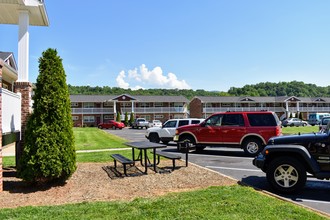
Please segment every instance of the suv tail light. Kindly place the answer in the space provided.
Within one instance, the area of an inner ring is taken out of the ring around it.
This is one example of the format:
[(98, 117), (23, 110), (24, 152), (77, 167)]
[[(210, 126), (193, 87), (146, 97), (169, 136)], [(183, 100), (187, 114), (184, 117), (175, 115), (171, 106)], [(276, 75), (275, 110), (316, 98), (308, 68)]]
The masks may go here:
[(282, 130), (280, 126), (276, 126), (276, 136), (278, 136), (282, 135)]

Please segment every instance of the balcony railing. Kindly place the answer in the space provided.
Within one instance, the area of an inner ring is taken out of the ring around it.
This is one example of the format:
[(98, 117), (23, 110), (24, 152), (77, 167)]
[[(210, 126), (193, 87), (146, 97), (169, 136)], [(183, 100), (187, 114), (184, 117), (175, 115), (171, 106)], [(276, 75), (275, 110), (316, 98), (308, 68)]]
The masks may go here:
[(264, 110), (276, 112), (285, 112), (285, 109), (282, 107), (206, 107), (208, 108), (203, 108), (203, 113), (213, 113), (218, 112), (235, 111), (259, 111)]
[(71, 113), (74, 114), (113, 114), (114, 112), (114, 108), (71, 108)]
[[(184, 113), (188, 110), (184, 107), (136, 107), (138, 108), (134, 108), (134, 112), (137, 113)], [(132, 111), (131, 107), (130, 109), (121, 109), (123, 113), (125, 110), (129, 110), (127, 111), (130, 112)]]
[(8, 90), (4, 89), (0, 89), (0, 91), (2, 94), (2, 133), (6, 133), (10, 132), (19, 131), (21, 130), (21, 95), (16, 93), (11, 92)]
[[(328, 112), (326, 113), (330, 112), (330, 107), (302, 107), (300, 105), (299, 109), (299, 112), (310, 112), (308, 113), (313, 112)], [(298, 112), (298, 109), (295, 107), (290, 107), (289, 110), (291, 112)]]

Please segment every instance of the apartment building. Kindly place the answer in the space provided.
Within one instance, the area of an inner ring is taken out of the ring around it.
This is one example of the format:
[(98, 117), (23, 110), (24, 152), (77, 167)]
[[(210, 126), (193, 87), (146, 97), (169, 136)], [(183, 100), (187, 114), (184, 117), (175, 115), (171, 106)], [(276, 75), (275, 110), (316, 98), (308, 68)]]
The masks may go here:
[(216, 112), (231, 111), (255, 111), (266, 110), (275, 112), (279, 116), (280, 120), (291, 115), (296, 116), (300, 113), (302, 113), (303, 118), (306, 119), (310, 113), (321, 112), (330, 112), (330, 98), (320, 97), (299, 97), (293, 96), (271, 97), (250, 97), (246, 96), (242, 97), (225, 96), (219, 97), (210, 97), (196, 96), (191, 100), (190, 105), (190, 117), (201, 117), (205, 118), (212, 114)]
[(121, 119), (124, 120), (125, 113), (129, 115), (134, 112), (134, 118), (145, 118), (149, 121), (157, 119), (163, 122), (169, 119), (176, 118), (184, 118), (188, 117), (188, 108), (189, 100), (182, 96), (134, 96), (128, 94), (116, 95), (70, 95), (71, 105), (71, 109), (74, 126), (78, 127), (83, 126), (97, 126), (97, 124), (116, 118), (117, 114), (121, 114)]

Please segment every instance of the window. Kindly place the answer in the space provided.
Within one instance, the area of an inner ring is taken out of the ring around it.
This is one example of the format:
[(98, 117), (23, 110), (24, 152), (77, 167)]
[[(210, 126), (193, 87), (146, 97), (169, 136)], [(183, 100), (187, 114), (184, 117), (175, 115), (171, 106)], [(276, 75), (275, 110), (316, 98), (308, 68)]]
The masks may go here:
[(126, 107), (131, 107), (131, 103), (129, 102), (123, 102), (119, 104), (121, 105), (119, 106)]
[(77, 107), (78, 105), (78, 103), (76, 102), (72, 102), (71, 105), (71, 107)]
[(155, 118), (160, 119), (164, 118), (164, 116), (162, 115), (155, 115), (154, 118), (157, 119)]
[(90, 102), (85, 102), (87, 103), (83, 103), (83, 107), (86, 108), (94, 108), (94, 103)]
[(170, 128), (175, 128), (176, 126), (177, 121), (176, 120), (174, 121), (167, 121), (164, 125), (163, 127)]
[(189, 124), (189, 120), (179, 120), (179, 124), (178, 127), (185, 126), (183, 125), (188, 125)]
[(251, 126), (277, 126), (277, 123), (273, 114), (256, 114), (250, 113), (252, 114), (247, 114), (247, 116), (249, 120)]
[(105, 102), (104, 101), (103, 106), (108, 107), (113, 107), (114, 106), (113, 102)]
[(72, 116), (72, 120), (75, 121), (79, 120), (79, 116)]
[(220, 115), (215, 115), (211, 117), (206, 121), (206, 125), (209, 126), (220, 126), (221, 124), (221, 122), (223, 115), (218, 114)]
[(156, 107), (163, 107), (163, 103), (161, 102), (157, 102), (153, 105)]
[(87, 123), (90, 122), (94, 122), (95, 120), (95, 116), (84, 116), (83, 121)]
[(199, 120), (193, 120), (192, 119), (191, 124), (200, 124), (202, 122)]
[(143, 103), (143, 102), (138, 105), (141, 107), (150, 107), (150, 103)]
[(104, 119), (114, 119), (114, 117), (110, 115), (104, 115)]
[(221, 125), (224, 126), (244, 126), (244, 120), (242, 114), (225, 114), (222, 119), (222, 121)]

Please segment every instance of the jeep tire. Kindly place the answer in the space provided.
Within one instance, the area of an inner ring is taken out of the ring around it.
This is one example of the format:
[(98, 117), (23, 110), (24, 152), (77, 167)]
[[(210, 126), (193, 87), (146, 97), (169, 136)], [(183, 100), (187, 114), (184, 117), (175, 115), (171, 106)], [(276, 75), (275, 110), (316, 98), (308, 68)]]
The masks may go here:
[(294, 193), (298, 191), (303, 188), (306, 182), (307, 177), (305, 167), (296, 158), (288, 156), (283, 156), (275, 159), (271, 161), (267, 170), (266, 173), (267, 180), (274, 190), (281, 193)]

